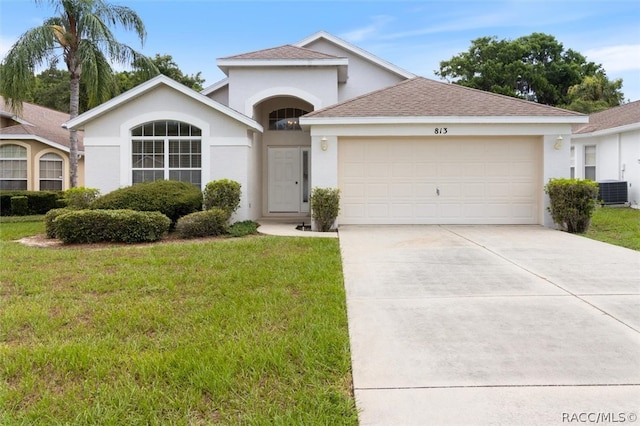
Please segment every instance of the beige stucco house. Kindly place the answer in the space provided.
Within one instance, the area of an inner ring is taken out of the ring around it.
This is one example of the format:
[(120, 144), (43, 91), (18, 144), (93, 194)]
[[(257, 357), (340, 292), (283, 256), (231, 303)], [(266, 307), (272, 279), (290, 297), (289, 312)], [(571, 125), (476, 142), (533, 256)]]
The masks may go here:
[(202, 187), (208, 182), (225, 177), (242, 183), (243, 198), (235, 219), (282, 218), (303, 218), (309, 215), (309, 194), (313, 187), (336, 187), (341, 189), (340, 224), (551, 224), (543, 187), (551, 177), (569, 177), (569, 154), (573, 125), (587, 123), (587, 115), (421, 78), (326, 32), (318, 32), (296, 43), (219, 59), (216, 64), (228, 77), (198, 93), (161, 75), (68, 122), (68, 126), (85, 132), (86, 185), (106, 193), (117, 188), (155, 179), (180, 179)]
[[(70, 184), (69, 163), (69, 132), (61, 126), (69, 119), (69, 114), (64, 113), (27, 102), (23, 103), (22, 113), (18, 116), (13, 113), (5, 103), (4, 99), (0, 96), (0, 190), (63, 190), (68, 189)], [(79, 134), (78, 186), (84, 186), (84, 164), (82, 134)]]

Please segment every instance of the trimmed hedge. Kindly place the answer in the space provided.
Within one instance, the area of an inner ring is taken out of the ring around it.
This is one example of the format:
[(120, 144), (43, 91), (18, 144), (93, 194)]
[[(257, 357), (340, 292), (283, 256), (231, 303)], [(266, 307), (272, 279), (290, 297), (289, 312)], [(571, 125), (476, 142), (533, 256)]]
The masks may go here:
[(177, 181), (164, 181), (146, 182), (115, 190), (97, 199), (90, 205), (90, 209), (129, 209), (139, 211), (159, 211), (171, 219), (173, 226), (179, 218), (202, 209), (202, 191), (190, 183)]
[(548, 209), (555, 223), (559, 225), (570, 233), (581, 233), (586, 232), (590, 224), (592, 214), (596, 207), (599, 190), (599, 185), (595, 182), (590, 180), (570, 179), (551, 179), (548, 184), (544, 186), (545, 192), (550, 196), (550, 205)]
[(14, 215), (20, 216), (24, 216), (28, 215), (28, 196), (12, 196), (11, 199), (11, 210)]
[(260, 226), (257, 222), (250, 220), (236, 222), (230, 226), (228, 230), (228, 234), (233, 237), (241, 237), (249, 235), (258, 234), (258, 227)]
[(11, 198), (18, 196), (23, 196), (27, 197), (28, 210), (26, 214), (45, 214), (50, 210), (59, 207), (58, 200), (62, 197), (61, 192), (53, 191), (0, 191), (0, 211), (3, 216), (18, 215), (18, 213), (12, 211)]
[(205, 211), (196, 212), (183, 217), (178, 220), (175, 231), (180, 238), (194, 238), (223, 235), (227, 232), (227, 225), (228, 219), (227, 212), (221, 209), (215, 207)]
[(47, 238), (57, 238), (57, 224), (56, 219), (60, 216), (75, 210), (68, 208), (59, 208), (50, 210), (45, 214), (44, 218), (45, 230)]
[(57, 237), (65, 243), (83, 243), (116, 242), (133, 243), (158, 241), (169, 230), (170, 219), (160, 212), (143, 212), (131, 210), (74, 210), (57, 216), (54, 221)]
[(221, 179), (207, 183), (203, 192), (204, 204), (205, 211), (213, 208), (217, 208), (221, 209), (227, 213), (227, 217), (230, 218), (240, 205), (241, 195), (241, 184), (235, 181), (227, 179)]

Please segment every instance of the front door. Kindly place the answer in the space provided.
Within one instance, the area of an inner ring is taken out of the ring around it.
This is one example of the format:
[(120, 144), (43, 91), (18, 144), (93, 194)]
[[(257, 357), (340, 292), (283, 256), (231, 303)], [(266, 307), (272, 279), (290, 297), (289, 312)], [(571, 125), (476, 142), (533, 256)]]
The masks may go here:
[(309, 174), (309, 148), (295, 147), (268, 147), (268, 205), (269, 213), (295, 213), (308, 212)]

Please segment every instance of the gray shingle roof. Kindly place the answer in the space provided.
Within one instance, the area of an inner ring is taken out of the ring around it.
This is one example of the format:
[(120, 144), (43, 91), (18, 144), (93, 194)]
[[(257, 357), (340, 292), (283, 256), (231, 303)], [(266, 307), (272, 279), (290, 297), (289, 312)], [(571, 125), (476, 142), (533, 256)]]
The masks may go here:
[(338, 59), (339, 57), (315, 51), (311, 49), (304, 48), (291, 45), (286, 45), (278, 47), (251, 52), (223, 58), (220, 59), (225, 60), (245, 60), (249, 59), (262, 60), (302, 60), (325, 59)]
[(636, 101), (625, 104), (603, 111), (589, 115), (589, 124), (574, 126), (573, 134), (581, 134), (594, 132), (623, 126), (640, 123), (640, 101)]
[(357, 97), (350, 100), (309, 113), (304, 117), (315, 118), (346, 117), (444, 117), (448, 116), (471, 117), (493, 117), (497, 116), (528, 117), (569, 117), (584, 116), (582, 114), (515, 98), (428, 79), (421, 77), (417, 77), (402, 82), (390, 87)]
[[(0, 128), (0, 134), (9, 137), (12, 135), (18, 135), (22, 136), (27, 135), (37, 136), (68, 148), (69, 146), (69, 131), (61, 127), (70, 118), (69, 114), (51, 109), (27, 102), (23, 102), (23, 109), (20, 118), (27, 123), (18, 123), (9, 127)], [(0, 96), (0, 111), (4, 112), (6, 116), (14, 116), (4, 98)], [(81, 152), (84, 149), (82, 144), (83, 132), (78, 132), (78, 148)]]

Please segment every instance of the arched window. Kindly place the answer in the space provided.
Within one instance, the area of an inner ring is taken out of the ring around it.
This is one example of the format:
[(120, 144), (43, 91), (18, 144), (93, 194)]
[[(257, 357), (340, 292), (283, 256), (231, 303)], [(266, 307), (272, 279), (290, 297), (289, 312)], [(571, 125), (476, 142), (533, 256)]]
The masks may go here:
[(39, 167), (40, 190), (63, 190), (63, 158), (54, 153), (48, 153), (40, 156)]
[(273, 111), (269, 115), (269, 130), (301, 130), (299, 123), (299, 117), (308, 113), (308, 111), (296, 108), (285, 108)]
[(9, 144), (0, 146), (0, 189), (5, 190), (27, 190), (27, 149), (23, 146), (12, 144)]
[(201, 129), (184, 122), (166, 120), (146, 123), (131, 129), (132, 145), (132, 184), (148, 181), (163, 180), (175, 180), (189, 182), (196, 186), (201, 187)]

